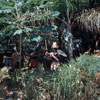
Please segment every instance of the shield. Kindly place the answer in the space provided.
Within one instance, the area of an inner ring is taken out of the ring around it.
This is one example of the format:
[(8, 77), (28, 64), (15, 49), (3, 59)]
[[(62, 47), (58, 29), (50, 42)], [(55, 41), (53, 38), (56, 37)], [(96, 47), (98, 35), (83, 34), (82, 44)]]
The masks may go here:
[(62, 50), (58, 49), (57, 52), (58, 54), (62, 56), (67, 57), (67, 56)]

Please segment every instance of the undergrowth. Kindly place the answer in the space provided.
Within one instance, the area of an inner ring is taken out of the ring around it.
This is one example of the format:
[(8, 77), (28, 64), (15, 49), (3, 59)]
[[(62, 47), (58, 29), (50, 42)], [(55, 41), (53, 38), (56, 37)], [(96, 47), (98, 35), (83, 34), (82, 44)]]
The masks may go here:
[(94, 94), (94, 92), (92, 86), (95, 81), (95, 73), (99, 71), (100, 71), (100, 59), (95, 57), (86, 55), (82, 55), (82, 56), (76, 59), (76, 61), (72, 61), (68, 64), (61, 64), (61, 66), (55, 71), (49, 71), (45, 72), (41, 70), (40, 66), (34, 69), (28, 70), (24, 70), (22, 69), (14, 71), (12, 75), (11, 76), (11, 83), (12, 81), (14, 85), (16, 83), (18, 84), (20, 88), (20, 92), (23, 100), (98, 100), (99, 95)]

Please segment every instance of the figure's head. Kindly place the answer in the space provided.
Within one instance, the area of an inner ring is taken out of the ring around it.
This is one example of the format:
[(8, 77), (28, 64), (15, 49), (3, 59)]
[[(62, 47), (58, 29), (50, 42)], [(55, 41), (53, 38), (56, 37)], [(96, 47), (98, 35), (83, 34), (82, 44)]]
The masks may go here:
[(53, 42), (53, 44), (51, 46), (52, 49), (58, 49), (59, 47), (57, 43), (58, 42)]
[(15, 50), (13, 51), (17, 51), (17, 49), (15, 45), (13, 49)]

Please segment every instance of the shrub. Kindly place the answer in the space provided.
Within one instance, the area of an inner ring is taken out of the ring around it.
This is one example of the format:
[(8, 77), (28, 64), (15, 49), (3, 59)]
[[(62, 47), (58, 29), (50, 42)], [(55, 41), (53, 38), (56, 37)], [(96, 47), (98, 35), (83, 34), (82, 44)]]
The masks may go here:
[(22, 94), (23, 100), (59, 100), (81, 100), (83, 99), (92, 100), (93, 98), (96, 99), (96, 96), (93, 95), (93, 92), (91, 92), (93, 83), (94, 83), (95, 79), (95, 73), (100, 70), (100, 59), (95, 57), (86, 55), (82, 55), (82, 56), (76, 59), (76, 61), (74, 61), (74, 60), (66, 64), (61, 64), (61, 66), (55, 71), (47, 71), (45, 72), (41, 71), (41, 70), (40, 66), (34, 69), (24, 71), (20, 69), (20, 72), (18, 71), (19, 74), (14, 75), (16, 76), (17, 75), (16, 81), (15, 82), (19, 83), (20, 87), (20, 89), (22, 92)]
[(84, 55), (82, 56), (78, 58), (77, 58), (76, 62), (74, 61), (72, 61), (69, 65), (63, 64), (62, 65), (58, 70), (58, 73), (54, 80), (54, 84), (55, 94), (56, 94), (55, 96), (55, 100), (82, 100), (82, 98), (89, 99), (87, 100), (91, 99), (90, 92), (91, 86), (93, 82), (95, 79), (95, 74), (100, 67), (100, 59), (98, 58), (96, 58), (92, 56), (86, 55)]

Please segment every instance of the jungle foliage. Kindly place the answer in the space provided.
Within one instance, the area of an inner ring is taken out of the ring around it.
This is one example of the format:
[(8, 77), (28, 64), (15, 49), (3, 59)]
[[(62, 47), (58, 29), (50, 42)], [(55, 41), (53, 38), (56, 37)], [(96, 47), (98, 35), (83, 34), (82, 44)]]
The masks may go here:
[[(90, 9), (91, 8), (96, 7), (100, 4), (100, 0), (0, 0), (0, 45), (2, 46), (6, 46), (9, 38), (12, 38), (17, 37), (20, 42), (20, 48), (24, 45), (28, 45), (32, 47), (33, 47), (34, 43), (46, 38), (51, 41), (51, 40), (55, 38), (57, 39), (59, 38), (55, 36), (55, 31), (59, 29), (59, 23), (72, 23), (74, 15), (78, 12), (80, 12), (86, 9)], [(27, 68), (22, 68), (18, 69), (13, 72), (9, 72), (10, 77), (8, 82), (11, 86), (15, 85), (14, 86), (18, 85), (19, 96), (20, 95), (22, 95), (22, 100), (34, 99), (35, 100), (44, 100), (48, 99), (53, 100), (80, 100), (84, 99), (91, 100), (99, 100), (99, 93), (96, 93), (94, 89), (100, 88), (98, 84), (97, 87), (94, 87), (94, 83), (98, 83), (98, 81), (95, 76), (96, 72), (100, 72), (100, 59), (92, 56), (88, 56), (84, 55), (80, 57), (70, 63), (66, 64), (61, 64), (61, 66), (55, 71), (49, 71), (45, 72), (41, 70), (41, 66), (39, 66), (35, 69), (30, 70)], [(86, 13), (82, 15), (84, 16), (80, 16), (82, 22), (85, 22), (84, 21), (83, 17), (87, 19), (89, 17), (83, 15), (86, 15), (89, 13)], [(91, 19), (96, 20), (91, 17), (91, 14), (89, 14)], [(96, 13), (92, 13), (94, 17)], [(96, 15), (97, 19), (100, 17)], [(65, 35), (68, 33), (66, 32), (63, 34)], [(56, 34), (59, 35), (60, 33)], [(94, 25), (96, 24), (95, 22)]]
[(52, 100), (77, 100), (87, 99), (90, 100), (99, 100), (100, 97), (99, 92), (99, 86), (100, 78), (96, 76), (96, 73), (100, 72), (100, 59), (92, 56), (86, 55), (84, 55), (80, 57), (75, 61), (73, 60), (71, 64), (61, 64), (61, 66), (55, 71), (48, 71), (46, 72), (42, 71), (40, 66), (39, 66), (35, 69), (28, 70), (25, 68), (21, 68), (21, 70), (19, 70), (19, 69), (9, 73), (10, 77), (8, 82), (12, 87), (17, 85), (19, 93), (18, 95), (22, 97), (22, 100), (32, 99), (37, 100), (47, 100), (45, 99)]
[[(33, 37), (37, 37), (38, 34), (38, 36), (42, 34), (43, 35), (47, 35), (48, 32), (51, 36), (50, 32), (58, 29), (57, 28), (55, 21), (55, 17), (56, 18), (63, 20), (65, 16), (65, 20), (69, 21), (73, 17), (73, 13), (79, 12), (83, 10), (84, 9), (88, 9), (92, 7), (92, 6), (94, 7), (99, 4), (99, 1), (97, 0), (93, 1), (95, 0), (1, 0), (0, 3), (0, 44), (2, 43), (6, 44), (7, 42), (8, 37), (13, 37), (18, 34), (23, 34), (25, 38), (27, 38), (28, 41), (31, 41)], [(31, 35), (30, 37), (30, 34), (34, 36), (32, 37)], [(92, 4), (94, 5), (91, 5)], [(36, 33), (36, 36), (35, 35)]]
[(49, 8), (53, 7), (53, 2), (44, 2), (44, 0), (40, 1), (42, 2), (35, 0), (13, 0), (15, 1), (9, 0), (1, 0), (0, 3), (0, 27), (1, 25), (0, 32), (0, 39), (1, 43), (3, 43), (7, 44), (7, 38), (11, 37), (12, 38), (17, 35), (19, 35), (21, 39), (21, 34), (22, 36), (22, 40), (20, 42), (22, 41), (22, 43), (25, 42), (37, 41), (41, 40), (41, 37), (38, 36), (42, 35), (46, 35), (49, 32), (56, 30), (57, 26), (53, 23), (53, 21), (60, 13), (57, 11), (51, 11)]

